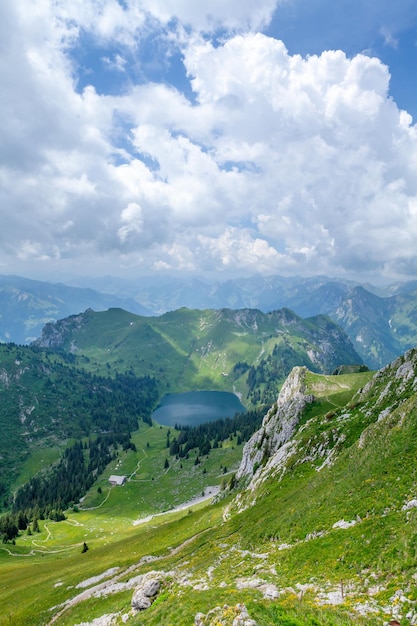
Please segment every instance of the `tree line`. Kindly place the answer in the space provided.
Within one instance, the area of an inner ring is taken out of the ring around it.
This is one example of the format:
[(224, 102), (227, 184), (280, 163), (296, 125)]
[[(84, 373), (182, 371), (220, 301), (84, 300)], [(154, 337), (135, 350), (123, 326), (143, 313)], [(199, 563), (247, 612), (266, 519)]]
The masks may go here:
[(150, 425), (152, 413), (159, 396), (158, 380), (148, 375), (138, 377), (132, 372), (118, 373), (113, 377), (96, 375), (81, 369), (64, 364), (60, 355), (33, 347), (6, 344), (0, 346), (0, 363), (4, 373), (0, 386), (2, 401), (0, 405), (0, 426), (3, 434), (0, 440), (0, 509), (9, 507), (8, 497), (10, 486), (19, 470), (22, 460), (36, 447), (53, 445), (73, 439), (79, 439), (95, 434), (132, 432), (138, 428), (140, 419)]
[(268, 407), (263, 406), (246, 412), (236, 413), (234, 417), (229, 417), (193, 426), (183, 426), (176, 424), (174, 429), (180, 433), (171, 440), (170, 433), (167, 437), (167, 445), (171, 456), (177, 456), (183, 459), (193, 449), (198, 448), (198, 454), (201, 456), (207, 455), (212, 448), (217, 448), (221, 446), (223, 441), (231, 437), (237, 437), (237, 445), (247, 441), (255, 431), (259, 429)]
[(3, 542), (14, 540), (20, 531), (24, 531), (32, 524), (33, 531), (37, 531), (39, 519), (50, 519), (57, 521), (65, 519), (64, 509), (76, 504), (94, 483), (96, 479), (103, 471), (110, 461), (114, 460), (120, 445), (124, 450), (135, 447), (130, 440), (130, 433), (112, 433), (99, 436), (84, 442), (80, 440), (67, 448), (59, 461), (47, 470), (34, 476), (18, 490), (13, 499), (11, 512), (4, 515), (0, 518), (0, 532)]

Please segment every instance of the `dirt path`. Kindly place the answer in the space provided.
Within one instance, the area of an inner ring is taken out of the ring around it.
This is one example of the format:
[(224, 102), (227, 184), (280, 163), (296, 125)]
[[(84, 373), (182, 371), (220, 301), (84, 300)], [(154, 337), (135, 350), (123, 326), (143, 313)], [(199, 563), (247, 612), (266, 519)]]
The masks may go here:
[(142, 482), (141, 480), (137, 479), (133, 479), (133, 478), (137, 473), (139, 470), (142, 463), (148, 456), (145, 450), (142, 447), (142, 451), (144, 455), (144, 458), (140, 459), (137, 464), (137, 466), (133, 473), (129, 476), (128, 481), (138, 482)]
[(105, 498), (99, 505), (92, 507), (80, 507), (80, 511), (90, 511), (95, 510), (100, 508), (106, 503), (110, 496), (110, 494), (113, 488), (113, 486), (111, 486)]
[(148, 522), (157, 517), (159, 517), (184, 510), (203, 502), (208, 500), (212, 498), (219, 493), (221, 487), (217, 486), (213, 486), (206, 488), (204, 496), (200, 496), (179, 505), (167, 511), (159, 513), (153, 514), (144, 518), (139, 519), (134, 521), (133, 524), (135, 526)]

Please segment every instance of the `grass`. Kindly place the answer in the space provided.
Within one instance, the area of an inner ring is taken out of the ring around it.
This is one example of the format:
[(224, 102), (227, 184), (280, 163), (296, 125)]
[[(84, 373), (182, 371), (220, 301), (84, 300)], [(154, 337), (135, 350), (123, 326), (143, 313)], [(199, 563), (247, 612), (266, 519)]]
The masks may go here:
[(48, 468), (62, 456), (62, 448), (58, 447), (41, 447), (43, 448), (38, 448), (31, 451), (23, 465), (16, 480), (12, 485), (12, 491), (16, 490), (25, 483), (33, 476), (44, 469)]
[[(352, 623), (352, 619), (344, 613), (333, 608), (318, 608), (310, 603), (308, 598), (301, 600), (296, 596), (290, 594), (282, 604), (270, 603), (249, 602), (248, 606), (251, 616), (263, 626), (345, 626)], [(364, 624), (371, 626), (377, 623), (371, 618), (362, 619), (356, 616), (355, 620), (357, 625)]]
[[(220, 485), (222, 479), (237, 469), (242, 453), (242, 445), (237, 446), (237, 438), (223, 442), (222, 448), (212, 449), (208, 455), (200, 458), (200, 463), (196, 466), (197, 449), (190, 453), (189, 459), (178, 459), (171, 457), (166, 446), (167, 432), (171, 432), (171, 440), (177, 434), (174, 428), (156, 425), (150, 427), (144, 423), (138, 432), (133, 434), (132, 439), (138, 450), (120, 453), (116, 461), (110, 464), (91, 490), (87, 494), (83, 502), (83, 508), (97, 507), (96, 514), (105, 518), (119, 503), (129, 516), (135, 519), (154, 513), (168, 510), (203, 494), (207, 487)], [(129, 480), (124, 486), (110, 490), (108, 479), (111, 474), (127, 475)], [(168, 457), (169, 469), (164, 469), (165, 461)], [(98, 487), (103, 493), (98, 493)]]
[[(315, 387), (317, 400), (294, 440), (294, 449), (286, 460), (285, 472), (278, 476), (271, 475), (255, 490), (241, 494), (239, 505), (229, 497), (213, 505), (201, 504), (153, 518), (137, 526), (132, 523), (140, 517), (166, 509), (201, 492), (203, 484), (218, 484), (223, 476), (220, 466), (232, 469), (242, 452), (234, 440), (215, 450), (196, 467), (193, 454), (181, 463), (170, 458), (170, 467), (165, 471), (167, 427), (143, 427), (133, 437), (138, 451), (121, 452), (83, 501), (84, 510), (69, 513), (65, 523), (41, 522), (41, 534), (19, 536), (16, 546), (4, 546), (0, 551), (0, 601), (3, 609), (0, 624), (40, 626), (51, 618), (50, 608), (78, 595), (77, 584), (117, 567), (118, 583), (127, 585), (131, 577), (154, 570), (163, 575), (163, 590), (153, 606), (145, 612), (129, 618), (129, 625), (192, 625), (197, 612), (207, 613), (219, 605), (230, 625), (237, 603), (246, 603), (250, 617), (263, 626), (278, 624), (286, 626), (346, 626), (350, 624), (382, 624), (394, 616), (396, 595), (401, 589), (402, 615), (417, 599), (413, 576), (417, 568), (417, 509), (403, 510), (403, 505), (416, 495), (417, 412), (411, 377), (407, 384), (390, 371), (375, 379), (373, 389), (346, 405), (341, 404), (369, 379), (369, 374), (352, 377), (310, 377), (308, 384)], [(125, 587), (106, 597), (85, 599), (64, 612), (57, 623), (67, 626), (91, 620), (106, 613), (128, 614), (133, 590)], [(109, 488), (109, 473), (127, 474), (131, 479), (124, 487)], [(367, 604), (378, 613), (359, 617), (355, 609), (358, 603)], [(264, 597), (263, 585), (273, 585), (278, 598), (272, 601)], [(332, 595), (343, 592), (340, 607), (331, 607)], [(352, 524), (346, 529), (334, 525), (342, 520)], [(82, 543), (87, 542), (89, 551), (81, 555)], [(333, 462), (322, 466), (329, 455)], [(141, 561), (146, 556), (154, 560)]]
[[(335, 330), (334, 324), (327, 319), (325, 325), (322, 317), (303, 320), (291, 312), (263, 314), (259, 311), (206, 310), (202, 311), (182, 309), (157, 317), (141, 317), (116, 308), (105, 312), (86, 311), (81, 325), (66, 321), (62, 331), (68, 350), (73, 342), (77, 346), (79, 362), (89, 371), (102, 374), (112, 374), (132, 369), (138, 375), (148, 374), (157, 377), (161, 386), (161, 393), (205, 389), (230, 391), (234, 388), (246, 398), (247, 390), (246, 373), (236, 378), (233, 373), (234, 366), (238, 361), (259, 365), (260, 361), (272, 353), (276, 345), (280, 346), (279, 361), (283, 364), (277, 388), (295, 363), (305, 363), (323, 370), (328, 370), (342, 362), (351, 362), (359, 358), (347, 343), (340, 338), (335, 342), (331, 351), (322, 352), (322, 359), (326, 362), (313, 364), (307, 354), (309, 349), (321, 352), (321, 342), (330, 340), (326, 325)], [(291, 357), (287, 364), (289, 353)]]
[[(189, 538), (191, 529), (193, 534), (199, 534), (218, 522), (220, 511), (218, 507), (213, 510), (196, 510), (190, 515), (184, 511), (136, 527), (126, 523), (126, 512), (115, 512), (106, 524), (92, 512), (81, 512), (65, 522), (41, 524), (41, 533), (35, 538), (18, 539), (19, 546), (13, 547), (15, 554), (29, 553), (29, 549), (43, 549), (43, 553), (36, 553), (25, 558), (7, 555), (4, 550), (0, 551), (0, 592), (3, 611), (0, 624), (9, 623), (9, 616), (13, 617), (13, 624), (42, 624), (47, 607), (55, 606), (74, 595), (73, 587), (82, 581), (115, 567), (126, 568), (139, 561), (141, 557), (151, 554), (155, 556), (169, 553), (168, 549), (179, 544)], [(90, 550), (81, 555), (81, 547), (85, 540)], [(68, 623), (74, 623), (70, 617)]]

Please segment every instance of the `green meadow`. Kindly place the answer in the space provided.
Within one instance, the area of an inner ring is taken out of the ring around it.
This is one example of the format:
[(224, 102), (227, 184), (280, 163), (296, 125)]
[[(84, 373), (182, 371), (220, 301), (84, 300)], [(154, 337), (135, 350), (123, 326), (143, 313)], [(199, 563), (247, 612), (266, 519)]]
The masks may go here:
[[(65, 626), (85, 623), (109, 613), (119, 625), (127, 615), (129, 624), (192, 625), (197, 612), (207, 613), (217, 606), (223, 607), (223, 624), (231, 624), (238, 603), (244, 603), (258, 624), (317, 625), (374, 624), (373, 619), (352, 618), (347, 607), (319, 606), (308, 590), (301, 598), (296, 581), (311, 581), (313, 573), (324, 584), (338, 586), (341, 574), (348, 579), (349, 571), (342, 568), (329, 575), (342, 550), (337, 532), (306, 545), (298, 541), (306, 535), (301, 528), (317, 528), (317, 516), (309, 520), (306, 496), (319, 498), (311, 486), (312, 470), (300, 469), (280, 483), (268, 482), (260, 491), (258, 504), (242, 513), (233, 513), (232, 496), (225, 488), (241, 458), (242, 447), (233, 436), (195, 463), (197, 451), (191, 451), (189, 458), (177, 459), (168, 454), (167, 435), (175, 436), (175, 429), (145, 424), (131, 438), (137, 450), (121, 450), (79, 504), (66, 512), (67, 519), (60, 522), (40, 520), (40, 533), (21, 533), (14, 544), (0, 546), (0, 599), (2, 610), (0, 624), (33, 625), (56, 623)], [(328, 406), (340, 406), (342, 394), (351, 394), (369, 378), (370, 374), (347, 378), (312, 376), (309, 383), (317, 391), (317, 416), (308, 418), (315, 429)], [(150, 610), (134, 615), (130, 613), (130, 603), (133, 591), (128, 580), (152, 570), (163, 573), (163, 590)], [(239, 580), (249, 580), (257, 576), (279, 588), (279, 599), (268, 600), (259, 589), (240, 585)], [(206, 494), (209, 486), (223, 488), (226, 497), (215, 504), (208, 500), (189, 502)], [(101, 581), (114, 583), (116, 590), (98, 598), (87, 592)], [(128, 476), (124, 486), (110, 486), (108, 478), (113, 474)], [(279, 550), (279, 542), (296, 542), (291, 550)], [(43, 462), (42, 455), (36, 454), (31, 461), (33, 467)], [(177, 506), (188, 502), (185, 507), (175, 510)], [(289, 501), (294, 504), (289, 508), (284, 504)]]
[[(47, 613), (43, 614), (43, 607), (48, 608), (60, 603), (80, 581), (80, 575), (90, 578), (114, 567), (128, 567), (149, 554), (159, 555), (189, 537), (190, 532), (205, 530), (219, 520), (220, 508), (202, 514), (208, 501), (195, 502), (204, 496), (208, 487), (216, 487), (229, 478), (232, 471), (236, 469), (242, 453), (242, 445), (237, 445), (236, 438), (225, 441), (222, 447), (212, 450), (195, 465), (196, 453), (180, 460), (170, 457), (166, 444), (168, 430), (174, 436), (176, 430), (154, 424), (152, 427), (145, 425), (131, 437), (138, 450), (119, 451), (116, 460), (109, 465), (79, 505), (67, 511), (65, 521), (40, 520), (40, 533), (21, 533), (14, 544), (0, 545), (0, 602), (3, 609), (0, 624), (41, 624), (47, 622)], [(38, 450), (24, 467), (24, 473), (43, 464), (46, 459)], [(122, 486), (111, 486), (108, 479), (111, 474), (125, 475), (129, 480)], [(180, 511), (161, 514), (187, 502), (191, 503)], [(81, 553), (85, 541), (89, 549), (86, 553)], [(151, 516), (151, 521), (139, 522)], [(164, 467), (168, 457), (169, 467)]]
[[(197, 613), (209, 615), (203, 626), (232, 626), (243, 604), (258, 626), (316, 626), (381, 625), (395, 618), (403, 626), (411, 626), (417, 619), (417, 507), (411, 504), (417, 493), (417, 404), (410, 362), (401, 361), (374, 376), (370, 372), (327, 376), (306, 372), (306, 393), (313, 394), (280, 465), (260, 467), (263, 479), (239, 492), (228, 489), (242, 456), (242, 446), (233, 435), (196, 461), (198, 450), (191, 450), (187, 459), (170, 455), (167, 440), (178, 434), (172, 428), (143, 424), (132, 435), (133, 450), (118, 448), (117, 454), (80, 503), (67, 510), (65, 521), (40, 520), (40, 532), (21, 532), (15, 542), (0, 545), (0, 624), (39, 626), (92, 624), (106, 614), (112, 625), (194, 626)], [(131, 610), (131, 598), (141, 576), (148, 574), (161, 580), (161, 591), (150, 608), (137, 614)], [(38, 452), (26, 461), (24, 472), (41, 465), (47, 459)], [(127, 476), (124, 486), (110, 486), (109, 477), (113, 474)], [(207, 497), (209, 487), (218, 487), (223, 497), (214, 502)]]
[[(161, 393), (192, 390), (213, 390), (238, 391), (249, 402), (257, 404), (248, 385), (248, 368), (253, 367), (257, 385), (263, 390), (266, 384), (272, 386), (274, 395), (294, 365), (305, 365), (314, 371), (331, 372), (342, 363), (357, 364), (362, 361), (344, 334), (328, 317), (318, 316), (304, 320), (288, 309), (265, 314), (258, 310), (192, 310), (183, 308), (157, 317), (142, 317), (116, 308), (103, 312), (86, 311), (83, 315), (69, 317), (45, 328), (41, 339), (35, 343), (54, 347), (71, 351), (78, 364), (90, 372), (114, 376), (116, 372), (133, 371), (137, 376), (149, 375), (158, 379)], [(238, 363), (247, 365), (244, 369), (235, 368)], [(273, 355), (274, 368), (267, 359)], [(312, 361), (309, 354), (315, 355)]]

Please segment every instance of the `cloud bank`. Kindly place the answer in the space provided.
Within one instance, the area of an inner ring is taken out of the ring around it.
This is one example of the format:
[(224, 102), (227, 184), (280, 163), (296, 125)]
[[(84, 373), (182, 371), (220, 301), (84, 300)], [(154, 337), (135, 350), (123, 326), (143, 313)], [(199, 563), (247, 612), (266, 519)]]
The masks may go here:
[[(239, 275), (257, 272), (277, 273), (409, 276), (417, 272), (417, 131), (410, 116), (388, 96), (390, 72), (378, 59), (363, 55), (348, 58), (340, 49), (306, 57), (289, 54), (283, 42), (258, 31), (270, 21), (276, 2), (211, 1), (208, 9), (192, 0), (124, 2), (113, 0), (23, 1), (0, 8), (0, 72), (2, 83), (0, 98), (0, 272), (49, 268), (136, 274), (147, 271), (180, 271)], [(91, 46), (104, 79), (112, 73), (123, 74), (134, 57), (140, 66), (141, 54), (152, 39), (167, 58), (175, 56), (182, 67), (181, 81), (151, 80), (139, 72), (141, 79), (127, 81), (120, 90), (97, 88), (96, 77), (85, 72), (79, 52)]]

